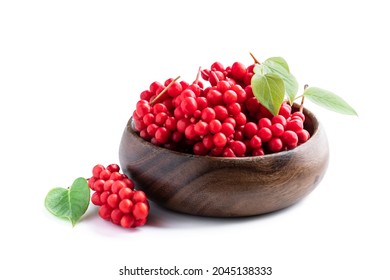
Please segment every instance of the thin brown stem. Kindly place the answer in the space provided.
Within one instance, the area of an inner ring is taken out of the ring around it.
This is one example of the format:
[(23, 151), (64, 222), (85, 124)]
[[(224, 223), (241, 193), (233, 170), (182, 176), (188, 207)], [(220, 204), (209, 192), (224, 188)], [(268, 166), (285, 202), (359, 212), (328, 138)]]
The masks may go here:
[(251, 52), (249, 53), (253, 59), (255, 64), (261, 64)]
[[(303, 112), (304, 105), (303, 107), (304, 104), (304, 101), (305, 97), (306, 96), (302, 95), (301, 102), (299, 109), (299, 112)], [(308, 86), (308, 84), (306, 84), (304, 85), (304, 89), (305, 91)]]
[(176, 78), (169, 83), (167, 87), (163, 88), (165, 89), (161, 91), (150, 103), (150, 105), (154, 105), (157, 101), (164, 93), (165, 95), (165, 93), (173, 84), (175, 82), (181, 77), (179, 76), (176, 77)]
[(199, 67), (198, 70), (196, 78), (194, 82), (195, 83), (197, 84), (199, 81), (200, 76), (201, 72), (201, 67)]

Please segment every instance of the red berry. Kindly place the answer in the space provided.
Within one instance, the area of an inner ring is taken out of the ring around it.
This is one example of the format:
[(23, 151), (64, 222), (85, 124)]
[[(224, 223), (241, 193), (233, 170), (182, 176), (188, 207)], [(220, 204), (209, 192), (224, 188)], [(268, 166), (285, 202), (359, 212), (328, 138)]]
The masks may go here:
[(214, 145), (213, 140), (213, 135), (212, 135), (209, 134), (205, 136), (202, 141), (203, 144), (206, 149), (210, 149), (213, 148)]
[(136, 220), (141, 219), (145, 219), (148, 215), (148, 207), (145, 203), (141, 202), (139, 202), (135, 204), (132, 211), (133, 215), (134, 216)]
[(231, 148), (227, 147), (226, 146), (223, 150), (222, 156), (225, 157), (236, 157), (236, 156)]
[(154, 93), (154, 94), (158, 92), (159, 91), (161, 91), (164, 87), (160, 82), (154, 81), (156, 82), (151, 83), (149, 87), (150, 92)]
[(107, 198), (107, 204), (112, 208), (117, 208), (118, 206), (119, 200), (119, 196), (116, 194), (110, 194)]
[(210, 89), (212, 90), (209, 90), (206, 97), (209, 105), (218, 105), (222, 103), (223, 98), (223, 94), (219, 91), (215, 89)]
[(281, 139), (277, 137), (273, 137), (268, 143), (268, 150), (269, 148), (270, 152), (275, 153), (281, 151), (283, 148), (283, 143)]
[(211, 121), (210, 120), (209, 127), (209, 131), (214, 134), (218, 133), (218, 131), (219, 133), (222, 127), (222, 125), (220, 121), (216, 119), (215, 119)]
[(216, 147), (223, 147), (225, 146), (227, 142), (227, 138), (226, 138), (225, 134), (224, 134), (220, 132), (219, 132), (215, 134), (214, 134), (213, 138), (213, 142)]
[(97, 179), (94, 177), (92, 177), (88, 179), (88, 185), (91, 190), (94, 190), (93, 186), (95, 182)]
[(223, 100), (225, 104), (231, 104), (237, 102), (237, 93), (233, 90), (226, 90), (223, 94)]
[(155, 138), (158, 143), (163, 144), (168, 143), (170, 136), (171, 132), (164, 127), (158, 127), (155, 133)]
[(304, 143), (310, 138), (310, 134), (307, 130), (303, 129), (296, 132), (296, 133), (298, 137), (298, 143)]
[(145, 219), (139, 219), (134, 221), (133, 226), (133, 227), (137, 227), (145, 225), (147, 221), (146, 217)]
[(168, 117), (165, 122), (165, 126), (168, 130), (172, 131), (176, 130), (177, 125), (177, 121), (175, 117)]
[(101, 206), (100, 207), (98, 211), (99, 216), (105, 220), (110, 220), (112, 209), (107, 205), (105, 204)]
[(296, 147), (298, 143), (298, 138), (297, 134), (293, 131), (287, 130), (288, 131), (284, 131), (281, 137), (282, 140), (285, 146), (287, 146), (288, 149), (291, 149)]
[(283, 103), (280, 109), (278, 114), (281, 115), (286, 119), (290, 116), (291, 112), (292, 109), (290, 105), (286, 103)]
[(142, 121), (143, 121), (145, 125), (149, 125), (153, 123), (154, 123), (155, 119), (154, 115), (152, 113), (148, 113), (143, 116)]
[(145, 100), (141, 100), (137, 102), (136, 106), (136, 110), (137, 114), (139, 117), (143, 117), (143, 116), (151, 111), (151, 108), (149, 104), (150, 103)]
[(190, 116), (196, 111), (198, 107), (197, 104), (196, 99), (193, 97), (185, 97), (181, 103), (181, 108), (184, 114), (186, 114)]
[(121, 220), (124, 215), (118, 208), (114, 209), (113, 209), (110, 216), (112, 222), (115, 224), (119, 225)]
[(112, 172), (109, 179), (112, 180), (116, 181), (117, 180), (121, 180), (123, 177), (124, 176), (120, 173), (116, 171), (114, 172)]
[(231, 89), (236, 92), (237, 96), (237, 102), (242, 103), (247, 99), (247, 92), (239, 85), (233, 85)]
[(98, 192), (94, 192), (91, 197), (91, 202), (95, 205), (99, 206), (103, 204), (101, 202), (100, 199), (100, 194)]
[(293, 119), (295, 120), (291, 120), (287, 122), (286, 126), (286, 130), (291, 130), (296, 132), (302, 130), (303, 128), (303, 121), (301, 120)]
[(258, 127), (256, 123), (252, 122), (247, 122), (244, 126), (243, 133), (246, 138), (251, 139), (255, 134), (256, 136), (257, 130), (258, 132)]
[(108, 170), (107, 169), (103, 170), (100, 174), (100, 179), (105, 180), (109, 180), (111, 175), (111, 172)]
[(207, 134), (208, 132), (208, 123), (203, 121), (199, 121), (195, 124), (194, 128), (194, 132), (195, 131), (197, 135), (203, 136)]
[(203, 143), (204, 142), (196, 142), (193, 146), (193, 151), (195, 155), (207, 155), (209, 150), (207, 149)]
[(228, 105), (227, 106), (228, 113), (233, 116), (234, 116), (240, 113), (241, 111), (241, 106), (240, 104), (236, 102), (237, 103), (232, 103)]
[(160, 112), (155, 115), (155, 120), (154, 122), (159, 126), (163, 126), (165, 123), (168, 117), (167, 113), (163, 112)]
[(93, 186), (93, 188), (95, 191), (100, 193), (104, 191), (104, 187), (105, 181), (101, 179), (97, 180), (96, 180)]
[(149, 135), (154, 137), (155, 134), (157, 129), (158, 129), (159, 126), (158, 125), (153, 123), (153, 124), (148, 125), (146, 129), (148, 134), (149, 134)]
[(227, 118), (229, 114), (228, 115), (228, 111), (227, 108), (221, 105), (218, 105), (214, 107), (214, 110), (216, 114), (216, 119), (220, 120), (221, 121), (222, 121)]
[(236, 123), (239, 127), (240, 126), (245, 124), (247, 120), (246, 115), (242, 112), (240, 112), (240, 113), (234, 116), (235, 121), (236, 119)]
[(250, 143), (250, 147), (253, 149), (257, 149), (261, 147), (262, 146), (262, 142), (260, 137), (256, 135), (255, 135), (251, 138)]
[(203, 109), (201, 115), (201, 119), (206, 122), (209, 122), (216, 118), (216, 113), (214, 109), (210, 107), (208, 107)]
[(284, 131), (284, 127), (283, 125), (279, 123), (274, 123), (276, 124), (271, 125), (270, 130), (271, 128), (272, 134), (274, 137), (278, 137), (282, 135)]
[(166, 113), (168, 112), (166, 111), (168, 111), (166, 106), (162, 103), (155, 103), (157, 104), (153, 105), (153, 112), (155, 115), (161, 112)]
[(304, 123), (305, 119), (305, 116), (302, 112), (296, 111), (298, 112), (294, 112), (291, 116), (292, 117), (299, 117)]
[(125, 188), (120, 189), (118, 193), (119, 197), (121, 200), (126, 199), (132, 199), (133, 194), (133, 190), (132, 189), (128, 187), (123, 187)]
[(195, 126), (194, 124), (190, 124), (190, 125), (186, 127), (185, 133), (184, 133), (187, 139), (192, 140), (193, 140), (197, 139), (199, 135), (197, 134), (195, 130)]
[(120, 225), (124, 228), (129, 228), (133, 227), (134, 223), (134, 221), (135, 221), (133, 216), (131, 215), (123, 215), (123, 216), (120, 221)]
[(129, 189), (134, 189), (134, 183), (131, 179), (127, 178), (125, 178), (121, 180), (125, 183), (126, 187), (131, 188)]
[(92, 171), (93, 175), (93, 177), (98, 178), (100, 178), (100, 174), (104, 169), (105, 171), (105, 167), (103, 165), (99, 164), (94, 166)]
[(100, 195), (100, 200), (102, 204), (106, 204), (108, 196), (112, 193), (108, 191), (103, 191)]
[(234, 62), (231, 68), (231, 75), (233, 79), (238, 80), (243, 80), (244, 77), (246, 73), (246, 66), (239, 62)]
[(107, 166), (107, 170), (109, 170), (111, 172), (119, 172), (120, 170), (120, 168), (118, 164), (111, 164)]
[(119, 204), (119, 208), (122, 212), (126, 214), (131, 212), (133, 208), (133, 202), (129, 199), (125, 199), (121, 200)]
[(260, 129), (264, 127), (270, 128), (272, 124), (272, 121), (268, 118), (264, 118), (266, 117), (262, 118), (258, 121), (258, 126)]
[(127, 187), (125, 183), (125, 182), (121, 181), (123, 180), (119, 180), (114, 182), (113, 183), (111, 187), (111, 188), (112, 193), (116, 194), (120, 192), (119, 191), (123, 188)]
[(246, 151), (246, 145), (241, 141), (231, 141), (233, 142), (229, 143), (229, 146), (233, 151), (236, 156), (244, 156)]
[(261, 156), (265, 154), (264, 150), (262, 149), (264, 148), (257, 148), (259, 149), (254, 149), (252, 152), (252, 156)]
[(214, 62), (211, 66), (210, 69), (215, 71), (215, 70), (219, 71), (223, 71), (225, 70), (222, 64), (223, 63), (218, 62)]
[(285, 127), (287, 123), (287, 122), (286, 118), (282, 115), (277, 115), (273, 117), (271, 121), (273, 125), (274, 124), (279, 123), (283, 125), (283, 127)]
[(140, 190), (138, 190), (134, 192), (132, 200), (134, 203), (141, 202), (146, 202), (147, 200), (146, 196), (144, 192)]
[(234, 127), (231, 123), (227, 122), (223, 122), (225, 123), (222, 123), (221, 128), (221, 132), (228, 137), (229, 137), (233, 134), (235, 130), (234, 131)]
[(172, 86), (168, 88), (167, 92), (169, 96), (174, 97), (178, 96), (181, 93), (183, 89), (182, 85), (178, 82), (175, 82), (171, 85)]
[(225, 80), (223, 80), (217, 83), (217, 90), (224, 93), (226, 91), (230, 89), (231, 88), (231, 84), (227, 81)]

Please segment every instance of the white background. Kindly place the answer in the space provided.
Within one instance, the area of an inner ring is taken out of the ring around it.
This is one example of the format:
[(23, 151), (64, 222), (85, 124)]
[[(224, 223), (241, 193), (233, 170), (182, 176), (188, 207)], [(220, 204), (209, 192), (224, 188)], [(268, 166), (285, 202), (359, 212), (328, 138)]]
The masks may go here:
[[(272, 266), (274, 273), (266, 279), (389, 279), (389, 183), (388, 176), (389, 68), (390, 62), (388, 34), (389, 19), (385, 1), (292, 1), (67, 1), (0, 1), (0, 116), (1, 224), (0, 253), (3, 261), (0, 270), (0, 279), (127, 279), (117, 273), (123, 266), (199, 268), (211, 270), (213, 266)], [(239, 219), (217, 219), (188, 216), (164, 210), (153, 204), (148, 225), (132, 231), (126, 230), (99, 219), (93, 205), (74, 228), (67, 222), (56, 218), (44, 209), (44, 198), (51, 187), (68, 187), (76, 177), (89, 177), (94, 164), (118, 162), (118, 149), (122, 132), (141, 92), (151, 83), (180, 75), (184, 80), (193, 81), (199, 66), (208, 67), (217, 60), (227, 65), (236, 61), (251, 64), (250, 50), (260, 61), (272, 56), (283, 56), (303, 88), (305, 83), (331, 90), (344, 98), (358, 111), (359, 117), (346, 116), (324, 110), (307, 102), (307, 107), (317, 113), (327, 132), (331, 154), (329, 168), (323, 180), (314, 192), (297, 205), (271, 215)], [(215, 276), (192, 277), (176, 276), (163, 279), (221, 279)], [(131, 279), (158, 279), (162, 277), (131, 277)], [(237, 275), (222, 279), (240, 279)]]

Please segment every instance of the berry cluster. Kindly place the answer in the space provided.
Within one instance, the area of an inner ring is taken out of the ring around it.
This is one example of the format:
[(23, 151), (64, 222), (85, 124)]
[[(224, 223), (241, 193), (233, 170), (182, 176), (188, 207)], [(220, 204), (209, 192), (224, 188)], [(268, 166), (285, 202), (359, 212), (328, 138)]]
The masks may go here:
[(116, 164), (109, 164), (106, 168), (102, 165), (99, 164), (94, 166), (92, 171), (93, 175), (88, 181), (88, 185), (94, 192), (91, 197), (92, 203), (100, 207), (98, 212), (101, 218), (108, 220), (115, 224), (120, 225), (125, 228), (142, 226), (146, 223), (149, 210), (149, 205), (145, 193), (139, 190), (134, 190), (134, 182), (124, 174), (120, 173), (120, 167)]
[[(281, 107), (278, 115), (273, 116), (257, 99), (252, 92), (251, 79), (254, 74), (254, 64), (247, 67), (238, 61), (225, 68), (220, 62), (214, 62), (210, 68), (201, 70), (196, 79), (192, 84), (172, 78), (165, 81), (165, 83), (153, 82), (148, 89), (142, 92), (133, 114), (134, 128), (142, 138), (154, 144), (175, 150), (201, 155), (230, 157), (257, 156), (292, 149), (308, 140), (311, 134), (304, 128), (305, 115), (300, 111), (293, 111), (291, 106), (285, 101)], [(199, 79), (199, 75), (211, 85), (205, 87)]]

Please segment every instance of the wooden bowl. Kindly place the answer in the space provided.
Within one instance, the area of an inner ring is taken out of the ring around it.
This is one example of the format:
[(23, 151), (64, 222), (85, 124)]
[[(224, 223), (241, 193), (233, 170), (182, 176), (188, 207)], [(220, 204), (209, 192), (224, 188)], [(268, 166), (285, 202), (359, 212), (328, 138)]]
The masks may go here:
[(149, 199), (166, 208), (184, 213), (202, 216), (227, 217), (252, 216), (271, 212), (285, 208), (294, 204), (310, 193), (321, 181), (326, 171), (328, 165), (329, 153), (327, 138), (323, 128), (315, 116), (310, 111), (305, 110), (306, 119), (305, 125), (312, 136), (307, 142), (292, 150), (261, 156), (234, 158), (229, 158), (202, 156), (178, 152), (156, 146), (144, 140), (135, 133), (132, 127), (132, 118), (127, 124), (120, 143), (119, 158), (122, 169), (135, 183), (137, 187), (145, 192)]

